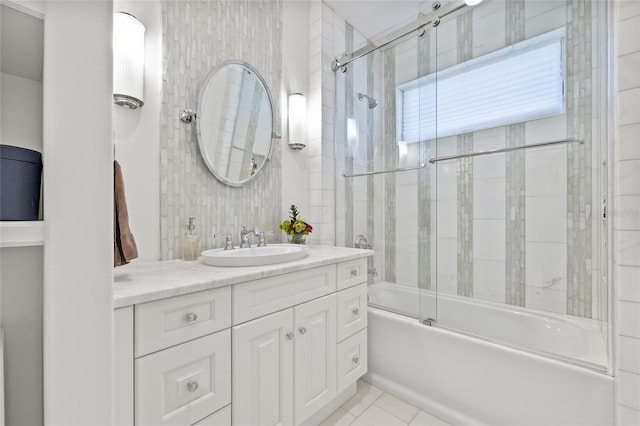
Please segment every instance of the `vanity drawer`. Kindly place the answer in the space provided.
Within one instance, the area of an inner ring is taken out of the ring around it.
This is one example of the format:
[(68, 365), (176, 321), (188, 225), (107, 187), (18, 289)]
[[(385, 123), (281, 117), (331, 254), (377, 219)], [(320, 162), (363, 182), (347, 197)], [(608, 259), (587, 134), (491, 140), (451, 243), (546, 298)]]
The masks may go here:
[(192, 425), (193, 426), (227, 426), (231, 425), (231, 405), (227, 405), (227, 406), (213, 414)]
[(231, 403), (231, 335), (228, 329), (135, 360), (135, 385), (136, 389), (135, 396), (136, 425), (191, 425)]
[(337, 293), (337, 341), (339, 342), (359, 331), (367, 327), (367, 284), (360, 284)]
[(360, 284), (367, 282), (367, 258), (354, 260), (337, 264), (337, 290), (341, 290)]
[(342, 392), (350, 385), (355, 382), (367, 372), (368, 365), (367, 354), (367, 328), (350, 337), (337, 345), (338, 393)]
[(230, 327), (231, 323), (231, 291), (229, 286), (146, 303), (135, 305), (135, 333), (136, 337), (135, 352), (135, 358), (172, 346)]
[(240, 284), (233, 285), (233, 325), (239, 324), (328, 294), (336, 291), (336, 271), (335, 264), (303, 271), (291, 273)]

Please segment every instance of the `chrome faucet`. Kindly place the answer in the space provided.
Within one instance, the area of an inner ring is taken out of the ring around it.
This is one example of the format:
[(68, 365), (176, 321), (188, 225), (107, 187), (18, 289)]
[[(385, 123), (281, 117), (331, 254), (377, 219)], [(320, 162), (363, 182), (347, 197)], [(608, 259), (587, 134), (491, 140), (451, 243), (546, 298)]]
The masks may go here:
[(240, 232), (240, 238), (241, 242), (240, 243), (239, 248), (250, 248), (251, 246), (249, 241), (249, 237), (256, 235), (258, 235), (256, 233), (257, 229), (248, 229), (246, 225), (243, 225), (242, 229)]
[(224, 250), (232, 250), (234, 249), (233, 245), (232, 236), (231, 234), (224, 233), (222, 234), (213, 234), (214, 239), (223, 238), (225, 239), (225, 243)]
[(367, 238), (363, 235), (357, 235), (354, 242), (354, 248), (367, 249), (372, 249), (372, 245), (368, 243), (368, 242)]
[(256, 228), (255, 233), (255, 234), (258, 238), (259, 239), (257, 247), (265, 247), (267, 246), (265, 240), (265, 235), (273, 235), (275, 231), (261, 231), (257, 229)]

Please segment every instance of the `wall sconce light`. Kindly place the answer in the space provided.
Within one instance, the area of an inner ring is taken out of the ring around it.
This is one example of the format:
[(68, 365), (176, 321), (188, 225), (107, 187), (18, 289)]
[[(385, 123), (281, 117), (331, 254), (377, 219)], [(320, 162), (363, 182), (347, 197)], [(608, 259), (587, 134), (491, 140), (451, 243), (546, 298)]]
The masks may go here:
[(136, 17), (124, 12), (116, 12), (113, 17), (113, 96), (115, 104), (130, 109), (136, 109), (143, 106), (144, 68), (144, 43), (145, 27)]
[(306, 145), (306, 141), (307, 137), (306, 133), (307, 107), (305, 96), (299, 93), (292, 93), (288, 99), (288, 118), (289, 140), (289, 147), (296, 150), (302, 150)]

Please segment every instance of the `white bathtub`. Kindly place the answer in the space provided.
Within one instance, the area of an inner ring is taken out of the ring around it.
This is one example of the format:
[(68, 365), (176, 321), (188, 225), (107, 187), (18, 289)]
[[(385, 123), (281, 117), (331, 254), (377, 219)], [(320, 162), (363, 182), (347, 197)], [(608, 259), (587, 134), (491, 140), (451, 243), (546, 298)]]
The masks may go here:
[[(523, 425), (612, 425), (614, 421), (614, 381), (609, 375), (536, 354), (439, 328), (422, 325), (416, 319), (369, 307), (369, 366), (368, 381), (454, 424)], [(590, 330), (579, 331), (582, 322), (551, 315), (534, 315), (532, 311), (524, 309), (512, 310), (501, 305), (474, 301), (458, 297), (442, 297), (438, 295), (438, 321), (491, 340), (511, 339), (514, 345), (531, 347), (535, 342), (539, 352), (556, 351), (590, 366), (597, 365), (592, 356), (601, 356), (598, 342), (590, 342)], [(383, 304), (398, 312), (417, 312), (418, 290), (380, 282), (369, 287), (370, 303)], [(466, 321), (472, 319), (473, 329), (469, 330)]]

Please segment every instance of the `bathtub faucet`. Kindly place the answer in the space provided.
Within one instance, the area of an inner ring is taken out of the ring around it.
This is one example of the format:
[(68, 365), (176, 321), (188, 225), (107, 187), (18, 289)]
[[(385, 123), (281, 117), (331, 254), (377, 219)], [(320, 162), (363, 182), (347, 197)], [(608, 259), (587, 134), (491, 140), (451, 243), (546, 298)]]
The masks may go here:
[(367, 238), (363, 235), (362, 236), (361, 234), (356, 236), (354, 244), (354, 248), (367, 249), (372, 249), (372, 245), (368, 243), (368, 242)]

